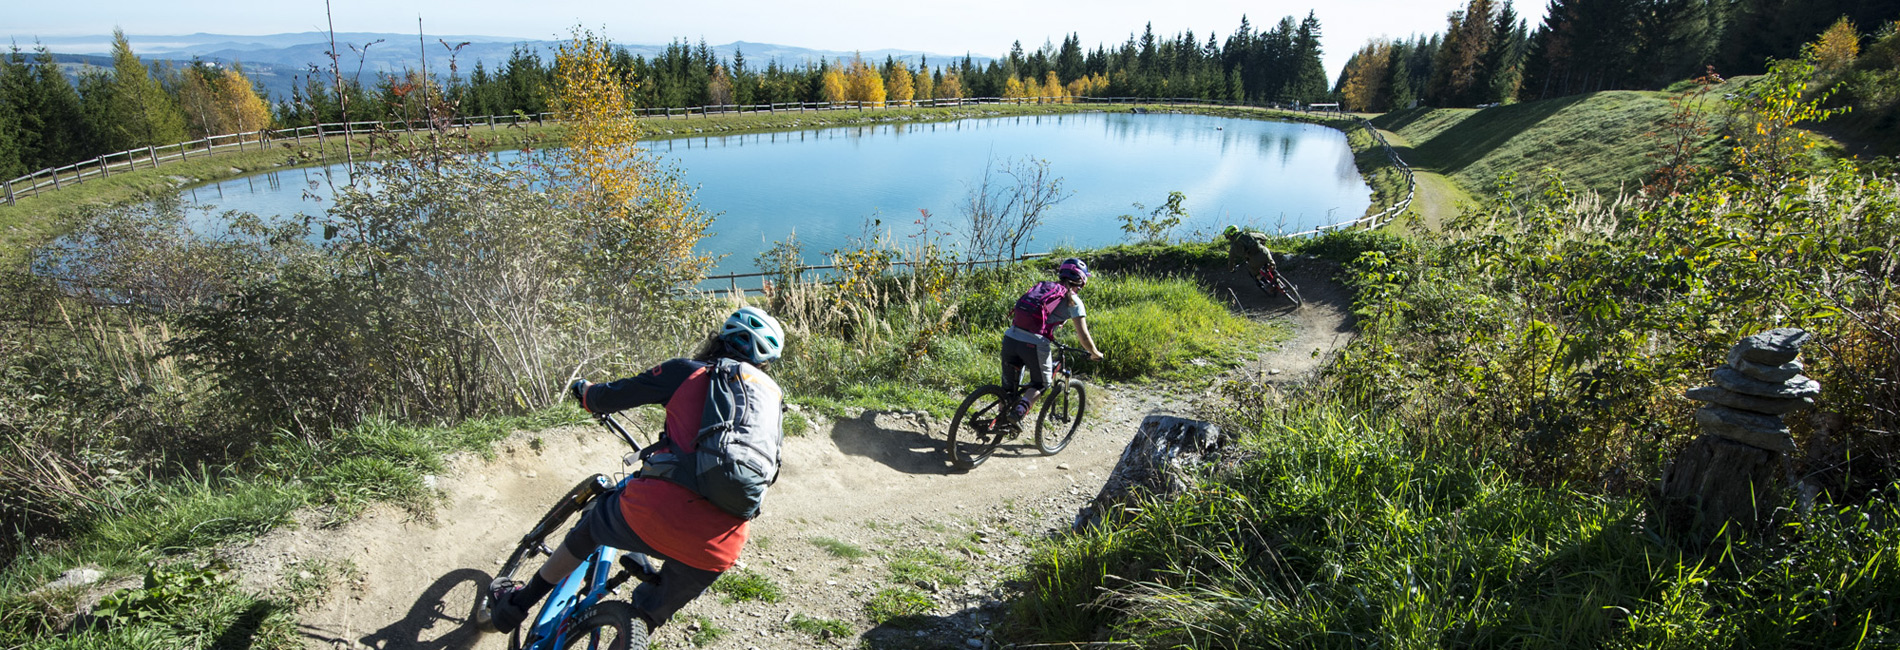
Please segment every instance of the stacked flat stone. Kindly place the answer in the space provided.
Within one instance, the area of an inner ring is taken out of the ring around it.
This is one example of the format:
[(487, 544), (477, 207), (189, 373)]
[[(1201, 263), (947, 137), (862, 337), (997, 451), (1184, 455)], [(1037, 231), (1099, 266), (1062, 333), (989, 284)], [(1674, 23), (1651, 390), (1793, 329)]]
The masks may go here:
[(1744, 339), (1729, 351), (1726, 365), (1711, 373), (1715, 384), (1686, 391), (1685, 396), (1708, 404), (1697, 411), (1694, 417), (1705, 433), (1761, 449), (1785, 453), (1795, 452), (1795, 446), (1781, 415), (1812, 405), (1821, 388), (1818, 382), (1801, 374), (1804, 367), (1797, 359), (1801, 346), (1811, 338), (1809, 332), (1794, 328), (1778, 328)]

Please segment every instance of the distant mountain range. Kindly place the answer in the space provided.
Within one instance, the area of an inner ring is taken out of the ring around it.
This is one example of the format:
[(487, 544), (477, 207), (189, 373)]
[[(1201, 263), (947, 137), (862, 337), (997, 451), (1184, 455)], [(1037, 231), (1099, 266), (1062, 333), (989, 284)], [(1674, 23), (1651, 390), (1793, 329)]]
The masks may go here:
[[(323, 31), (255, 36), (200, 34), (177, 36), (155, 35), (127, 35), (135, 53), (148, 62), (169, 61), (181, 63), (196, 59), (223, 64), (241, 63), (248, 77), (268, 92), (273, 102), (289, 98), (297, 77), (307, 75), (313, 66), (328, 70), (331, 35)], [(353, 75), (360, 68), (362, 82), (371, 85), (378, 73), (420, 68), (425, 53), (432, 76), (446, 76), (451, 46), (466, 42), (454, 56), (457, 68), (465, 77), (478, 61), (491, 72), (503, 66), (517, 46), (534, 51), (549, 62), (561, 41), (466, 35), (425, 35), (426, 46), (413, 34), (340, 32), (335, 35), (343, 75)], [(891, 49), (858, 52), (824, 50), (751, 42), (734, 42), (707, 46), (721, 59), (730, 59), (735, 51), (743, 52), (749, 69), (762, 70), (770, 60), (788, 66), (861, 55), (868, 61), (882, 62), (887, 56), (913, 64), (926, 59), (933, 68), (954, 61), (961, 61), (964, 55), (946, 55)], [(64, 36), (15, 41), (22, 50), (33, 50), (43, 43), (68, 72), (75, 75), (92, 66), (110, 66), (111, 36)], [(667, 45), (617, 44), (635, 55), (652, 57), (666, 50)], [(971, 56), (978, 64), (986, 64), (991, 57)]]

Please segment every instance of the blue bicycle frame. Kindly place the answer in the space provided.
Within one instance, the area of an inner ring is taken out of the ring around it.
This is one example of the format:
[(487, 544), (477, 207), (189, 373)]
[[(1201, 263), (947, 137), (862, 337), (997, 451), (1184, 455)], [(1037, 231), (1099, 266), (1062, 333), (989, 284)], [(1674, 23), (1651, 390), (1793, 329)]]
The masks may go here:
[[(633, 560), (626, 551), (604, 545), (599, 547), (551, 591), (528, 627), (521, 650), (541, 650), (561, 647), (566, 644), (581, 614), (603, 600), (629, 578), (647, 581), (657, 578), (650, 565)], [(642, 448), (609, 414), (596, 414), (595, 418), (636, 450)], [(590, 507), (615, 507), (615, 504), (603, 504), (596, 495)], [(618, 482), (614, 491), (604, 492), (612, 495), (631, 478), (630, 474)], [(576, 523), (586, 515), (584, 510), (576, 516)], [(597, 474), (596, 479), (604, 482), (605, 477)], [(636, 620), (635, 625), (643, 624)]]

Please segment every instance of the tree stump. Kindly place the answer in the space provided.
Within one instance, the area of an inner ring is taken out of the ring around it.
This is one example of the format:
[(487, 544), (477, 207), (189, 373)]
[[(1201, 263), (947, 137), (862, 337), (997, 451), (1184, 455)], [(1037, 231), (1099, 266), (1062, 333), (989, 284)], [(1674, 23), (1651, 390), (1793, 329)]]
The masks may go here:
[(1128, 502), (1143, 494), (1169, 494), (1181, 491), (1193, 483), (1190, 476), (1200, 468), (1217, 462), (1228, 440), (1218, 426), (1210, 423), (1164, 415), (1150, 415), (1144, 419), (1097, 496), (1079, 511), (1071, 530), (1080, 531), (1091, 526), (1107, 524), (1122, 512)]
[(1703, 434), (1685, 448), (1664, 471), (1659, 488), (1662, 527), (1699, 545), (1706, 545), (1726, 534), (1758, 531), (1770, 523), (1773, 511), (1785, 500), (1785, 456), (1796, 448), (1781, 415), (1810, 406), (1820, 390), (1819, 383), (1800, 374), (1799, 349), (1811, 336), (1801, 329), (1781, 328), (1748, 337), (1731, 349), (1725, 365), (1711, 372), (1715, 384), (1690, 390), (1684, 396), (1707, 404), (1694, 414)]

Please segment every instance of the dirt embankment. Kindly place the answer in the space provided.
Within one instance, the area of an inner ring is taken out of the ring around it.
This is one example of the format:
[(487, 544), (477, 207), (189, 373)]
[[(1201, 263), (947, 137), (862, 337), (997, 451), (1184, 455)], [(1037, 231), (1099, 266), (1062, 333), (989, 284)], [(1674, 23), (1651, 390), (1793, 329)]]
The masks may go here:
[[(793, 627), (794, 621), (819, 618), (842, 622), (869, 647), (995, 648), (990, 630), (1004, 611), (1007, 572), (1024, 564), (1033, 540), (1066, 530), (1077, 510), (1098, 491), (1142, 417), (1155, 412), (1191, 413), (1205, 386), (1091, 385), (1084, 429), (1059, 456), (1038, 456), (1032, 440), (1004, 446), (989, 462), (965, 474), (951, 470), (942, 455), (944, 422), (918, 414), (869, 411), (845, 419), (820, 421), (812, 432), (786, 440), (783, 473), (758, 520), (741, 566), (770, 578), (783, 592), (778, 602), (727, 603), (709, 592), (655, 634), (654, 648), (830, 648), (858, 646), (859, 639), (823, 639)], [(428, 522), (396, 509), (380, 509), (335, 530), (304, 527), (279, 531), (230, 554), (254, 585), (273, 583), (303, 560), (324, 559), (354, 567), (341, 589), (304, 614), (303, 629), (312, 648), (506, 648), (503, 635), (481, 634), (467, 624), (473, 596), (553, 499), (590, 474), (620, 472), (624, 445), (596, 427), (571, 427), (517, 435), (502, 444), (494, 461), (465, 458), (435, 484), (448, 498)], [(1330, 281), (1330, 266), (1313, 260), (1286, 264), (1309, 302), (1299, 311), (1247, 284), (1221, 285), (1221, 293), (1257, 318), (1284, 321), (1294, 336), (1236, 371), (1274, 383), (1305, 378), (1348, 337), (1348, 294)], [(912, 582), (932, 603), (926, 617), (873, 626), (865, 606), (881, 590), (894, 586), (893, 569), (917, 561), (955, 568), (932, 579)], [(700, 620), (723, 632), (712, 640)]]

